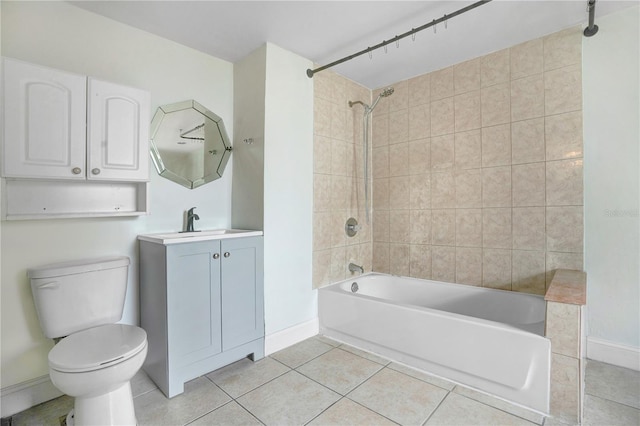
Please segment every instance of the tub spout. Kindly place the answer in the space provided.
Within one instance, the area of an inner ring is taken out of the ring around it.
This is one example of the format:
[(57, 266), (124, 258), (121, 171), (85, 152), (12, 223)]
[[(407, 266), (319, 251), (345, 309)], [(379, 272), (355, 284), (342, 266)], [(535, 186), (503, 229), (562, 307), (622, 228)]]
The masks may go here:
[(352, 263), (351, 262), (348, 266), (349, 271), (354, 272), (360, 272), (362, 275), (364, 272), (364, 270), (362, 266)]

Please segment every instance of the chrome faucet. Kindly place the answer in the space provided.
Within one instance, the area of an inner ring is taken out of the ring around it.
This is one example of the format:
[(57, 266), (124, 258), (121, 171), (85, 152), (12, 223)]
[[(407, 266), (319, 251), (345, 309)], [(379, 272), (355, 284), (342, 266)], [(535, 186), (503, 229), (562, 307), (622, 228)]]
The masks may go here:
[(353, 263), (349, 263), (348, 268), (350, 272), (360, 272), (362, 275), (364, 272), (364, 270), (362, 266)]
[(194, 213), (194, 211), (196, 207), (193, 207), (187, 211), (187, 230), (182, 232), (200, 232), (194, 230), (194, 220), (199, 220), (199, 216), (198, 215)]

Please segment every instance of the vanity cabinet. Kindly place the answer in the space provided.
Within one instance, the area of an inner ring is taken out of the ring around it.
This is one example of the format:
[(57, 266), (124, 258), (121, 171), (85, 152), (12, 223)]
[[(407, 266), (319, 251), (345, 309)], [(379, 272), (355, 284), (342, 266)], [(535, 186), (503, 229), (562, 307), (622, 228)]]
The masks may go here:
[(183, 392), (185, 382), (200, 376), (250, 355), (255, 360), (264, 357), (263, 256), (262, 236), (242, 237), (190, 242), (179, 242), (161, 243), (145, 240), (140, 236), (140, 280), (141, 326), (147, 331), (149, 347), (147, 358), (143, 367), (146, 372), (168, 398)]

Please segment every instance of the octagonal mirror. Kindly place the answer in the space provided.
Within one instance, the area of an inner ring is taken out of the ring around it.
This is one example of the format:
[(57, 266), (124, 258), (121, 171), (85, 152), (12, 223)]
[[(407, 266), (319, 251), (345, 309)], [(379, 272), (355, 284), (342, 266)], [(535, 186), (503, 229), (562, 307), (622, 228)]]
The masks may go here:
[(151, 122), (151, 155), (156, 169), (161, 176), (188, 188), (193, 189), (222, 177), (225, 168), (230, 156), (232, 148), (222, 119), (218, 116), (194, 100), (159, 106)]

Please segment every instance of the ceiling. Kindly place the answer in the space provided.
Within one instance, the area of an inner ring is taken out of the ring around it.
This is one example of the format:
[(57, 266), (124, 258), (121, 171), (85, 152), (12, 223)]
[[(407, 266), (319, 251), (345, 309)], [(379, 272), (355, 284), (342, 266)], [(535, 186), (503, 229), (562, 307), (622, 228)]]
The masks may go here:
[[(71, 1), (71, 4), (155, 34), (231, 62), (238, 61), (266, 42), (270, 42), (322, 65), (352, 54), (442, 17), (474, 2), (471, 1), (198, 1), (113, 1), (92, 1)], [(550, 1), (494, 0), (442, 24), (417, 33), (414, 40), (410, 37), (375, 51), (334, 67), (335, 71), (371, 89), (377, 88), (495, 51), (575, 25), (587, 23), (586, 0)], [(600, 16), (637, 4), (637, 1), (598, 0), (596, 6), (596, 25)]]

